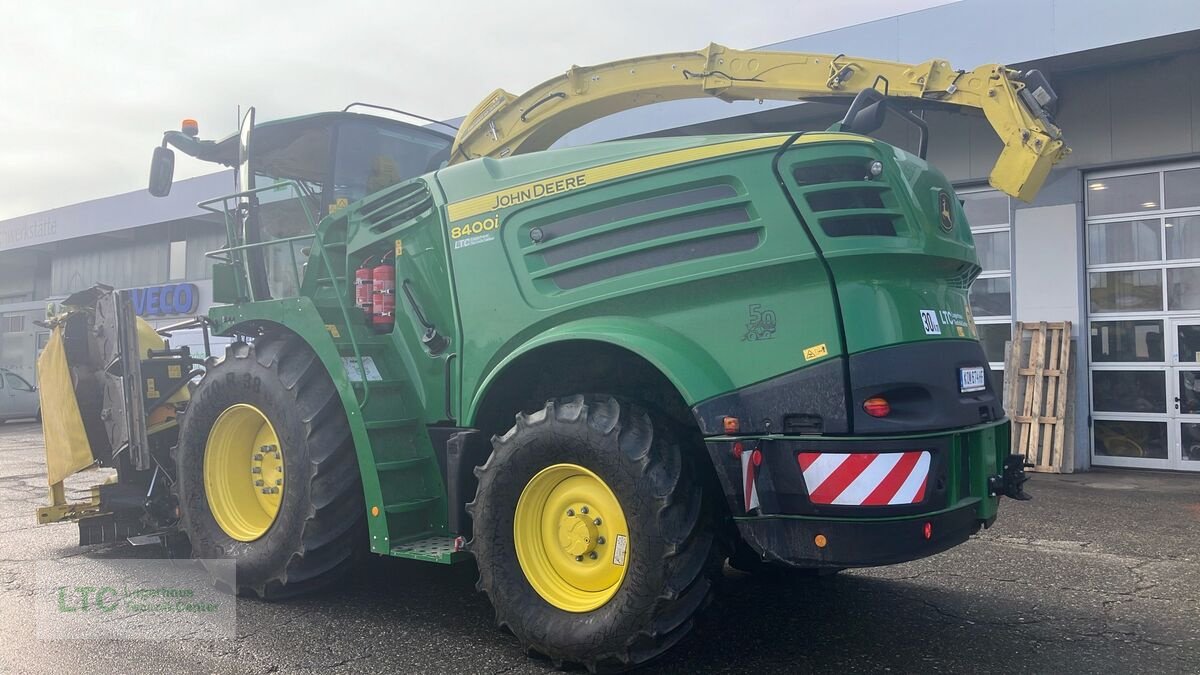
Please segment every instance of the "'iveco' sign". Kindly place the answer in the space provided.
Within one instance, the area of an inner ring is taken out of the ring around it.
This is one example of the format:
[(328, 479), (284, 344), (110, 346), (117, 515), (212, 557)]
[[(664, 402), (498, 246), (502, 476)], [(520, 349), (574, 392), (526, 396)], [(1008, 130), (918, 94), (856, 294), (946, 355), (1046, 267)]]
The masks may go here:
[(185, 314), (189, 314), (195, 311), (199, 298), (197, 285), (189, 283), (182, 283), (134, 289), (129, 290), (130, 297), (135, 313), (140, 316), (155, 316)]

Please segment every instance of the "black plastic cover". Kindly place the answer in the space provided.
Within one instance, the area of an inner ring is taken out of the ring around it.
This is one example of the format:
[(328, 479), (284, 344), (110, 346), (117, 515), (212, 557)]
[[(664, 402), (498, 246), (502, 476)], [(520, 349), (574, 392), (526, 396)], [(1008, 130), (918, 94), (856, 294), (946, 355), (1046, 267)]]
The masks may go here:
[[(852, 383), (853, 429), (855, 434), (902, 433), (943, 430), (965, 427), (1002, 419), (1004, 415), (1001, 398), (994, 385), (988, 362), (980, 344), (973, 340), (935, 340), (898, 345), (853, 355), (850, 359), (850, 378)], [(984, 369), (986, 387), (981, 391), (962, 393), (959, 386), (959, 369), (978, 366)], [(867, 398), (884, 397), (891, 406), (891, 413), (883, 418), (872, 417), (863, 410), (862, 404)]]

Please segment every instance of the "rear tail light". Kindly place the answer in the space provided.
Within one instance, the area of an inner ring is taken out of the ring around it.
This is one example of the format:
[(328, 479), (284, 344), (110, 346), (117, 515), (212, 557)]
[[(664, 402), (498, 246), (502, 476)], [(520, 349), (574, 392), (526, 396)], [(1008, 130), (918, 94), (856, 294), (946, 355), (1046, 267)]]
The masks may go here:
[(887, 400), (881, 397), (873, 397), (864, 401), (863, 406), (863, 410), (872, 417), (881, 418), (888, 416), (891, 411), (890, 405)]

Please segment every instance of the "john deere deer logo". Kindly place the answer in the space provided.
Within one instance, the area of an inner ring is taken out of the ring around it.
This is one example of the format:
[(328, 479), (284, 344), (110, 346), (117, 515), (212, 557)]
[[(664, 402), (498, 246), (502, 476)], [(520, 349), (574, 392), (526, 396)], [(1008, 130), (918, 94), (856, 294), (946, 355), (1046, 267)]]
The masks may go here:
[(939, 191), (938, 196), (938, 208), (941, 228), (947, 232), (951, 232), (954, 227), (954, 215), (950, 195), (945, 191)]

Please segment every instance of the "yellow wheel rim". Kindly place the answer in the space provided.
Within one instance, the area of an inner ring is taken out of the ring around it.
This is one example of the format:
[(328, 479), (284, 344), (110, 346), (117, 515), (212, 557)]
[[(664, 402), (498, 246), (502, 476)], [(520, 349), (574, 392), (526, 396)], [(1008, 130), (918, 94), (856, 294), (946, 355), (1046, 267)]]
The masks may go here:
[(275, 430), (263, 412), (250, 404), (235, 404), (221, 413), (214, 424), (206, 443), (203, 470), (204, 485), (210, 510), (217, 523), (227, 535), (236, 540), (246, 542), (257, 540), (269, 530), (278, 515), (284, 487), (284, 468), (282, 448)]
[(589, 469), (573, 464), (556, 464), (542, 470), (529, 481), (519, 498), (514, 518), (514, 538), (517, 557), (525, 577), (540, 596), (553, 606), (569, 612), (587, 612), (600, 607), (610, 600), (620, 587), (630, 561), (630, 545), (626, 520), (619, 502), (607, 484)]

